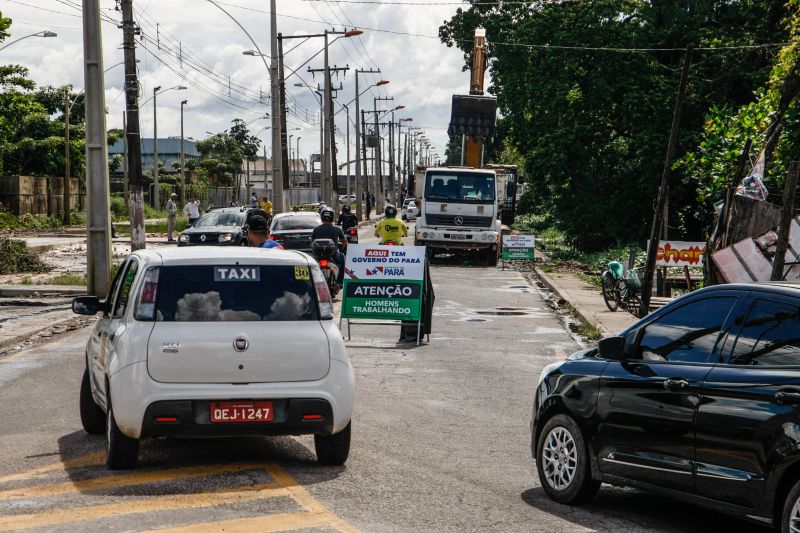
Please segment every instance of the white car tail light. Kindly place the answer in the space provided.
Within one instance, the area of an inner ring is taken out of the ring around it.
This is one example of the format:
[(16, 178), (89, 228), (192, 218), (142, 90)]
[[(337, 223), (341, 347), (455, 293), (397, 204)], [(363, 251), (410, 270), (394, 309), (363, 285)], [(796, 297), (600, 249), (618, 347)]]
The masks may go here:
[(151, 321), (155, 319), (155, 305), (157, 296), (158, 282), (160, 269), (156, 266), (147, 270), (145, 274), (144, 283), (136, 308), (134, 319), (145, 321)]
[(312, 277), (317, 295), (320, 319), (330, 319), (334, 318), (333, 304), (331, 295), (325, 278), (318, 267), (314, 266), (311, 267)]

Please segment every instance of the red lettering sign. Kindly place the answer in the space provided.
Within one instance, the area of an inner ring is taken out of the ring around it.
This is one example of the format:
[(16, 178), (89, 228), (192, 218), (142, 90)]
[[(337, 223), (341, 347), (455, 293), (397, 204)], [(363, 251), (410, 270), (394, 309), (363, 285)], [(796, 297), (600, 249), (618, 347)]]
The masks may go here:
[(389, 250), (372, 249), (368, 249), (366, 250), (365, 251), (365, 257), (388, 257), (389, 255)]

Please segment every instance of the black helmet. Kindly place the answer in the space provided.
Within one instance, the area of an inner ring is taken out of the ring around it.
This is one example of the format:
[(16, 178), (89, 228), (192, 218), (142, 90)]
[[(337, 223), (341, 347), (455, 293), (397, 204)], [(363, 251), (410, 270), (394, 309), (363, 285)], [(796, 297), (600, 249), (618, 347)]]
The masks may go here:
[(324, 207), (320, 213), (321, 219), (324, 222), (333, 222), (335, 215), (334, 210), (328, 207)]
[(396, 217), (397, 213), (397, 209), (394, 205), (390, 204), (388, 204), (385, 208), (385, 215), (387, 218), (391, 218)]
[(344, 213), (349, 213), (350, 211), (350, 209), (349, 204), (343, 204), (341, 208), (343, 214)]

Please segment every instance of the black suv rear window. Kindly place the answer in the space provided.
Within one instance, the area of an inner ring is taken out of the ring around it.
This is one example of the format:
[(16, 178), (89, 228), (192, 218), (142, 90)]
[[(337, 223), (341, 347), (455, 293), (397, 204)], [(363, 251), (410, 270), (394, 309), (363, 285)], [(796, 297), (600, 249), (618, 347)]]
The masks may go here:
[(322, 223), (320, 218), (317, 216), (304, 216), (290, 216), (277, 219), (273, 231), (292, 230), (314, 229)]
[(210, 265), (206, 266), (169, 266), (159, 268), (156, 299), (156, 320), (168, 322), (197, 322), (284, 321), (317, 320), (318, 314), (313, 285), (308, 266), (242, 265)]

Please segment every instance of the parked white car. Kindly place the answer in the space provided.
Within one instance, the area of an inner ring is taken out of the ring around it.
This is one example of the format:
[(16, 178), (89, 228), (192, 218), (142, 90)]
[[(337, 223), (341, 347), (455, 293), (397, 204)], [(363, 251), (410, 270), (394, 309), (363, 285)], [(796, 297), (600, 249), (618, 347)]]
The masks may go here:
[(325, 280), (316, 262), (301, 252), (232, 247), (223, 254), (212, 248), (192, 247), (137, 251), (129, 256), (119, 269), (105, 302), (91, 295), (74, 299), (73, 312), (86, 315), (102, 312), (86, 346), (86, 367), (80, 392), (80, 411), (84, 429), (91, 434), (107, 433), (107, 466), (112, 469), (135, 468), (140, 439), (152, 437), (206, 437), (313, 434), (319, 463), (342, 465), (349, 455), (355, 377), (339, 330), (333, 319), (333, 307)]
[(402, 220), (407, 221), (415, 221), (419, 214), (419, 209), (416, 204), (415, 200), (413, 198), (409, 198), (404, 201), (400, 214)]

